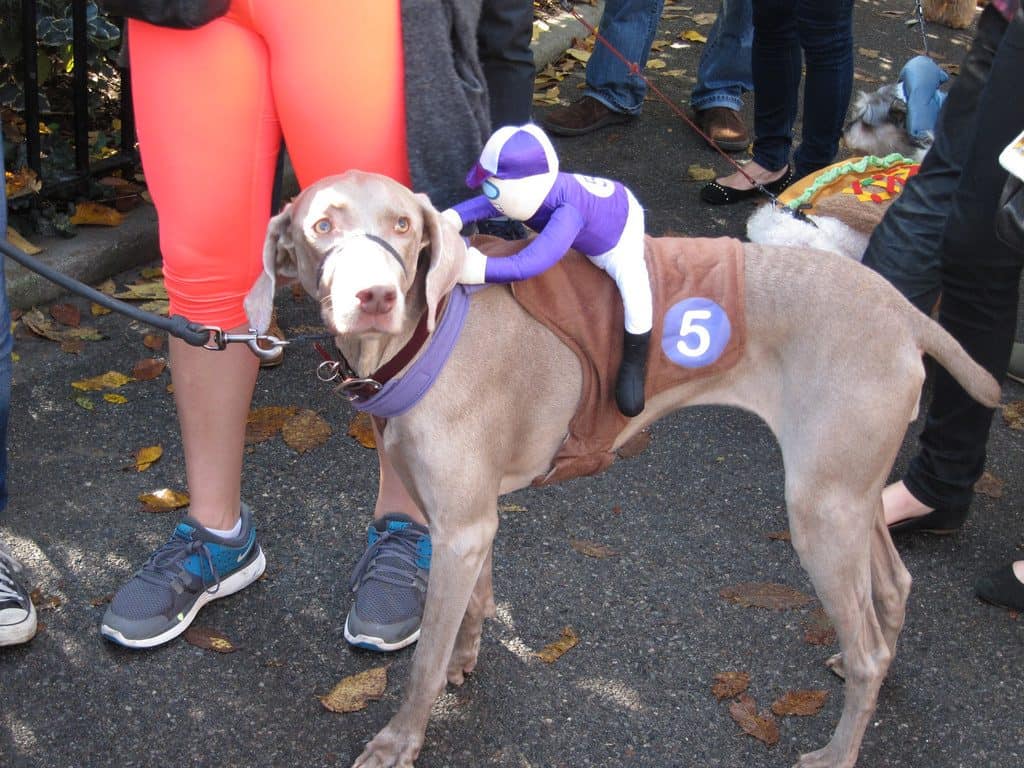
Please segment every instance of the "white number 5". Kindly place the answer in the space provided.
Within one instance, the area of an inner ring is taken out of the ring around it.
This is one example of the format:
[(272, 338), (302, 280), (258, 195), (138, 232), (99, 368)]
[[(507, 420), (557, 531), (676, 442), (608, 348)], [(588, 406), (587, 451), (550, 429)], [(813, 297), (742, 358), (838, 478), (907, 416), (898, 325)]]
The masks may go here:
[[(684, 356), (696, 358), (705, 354), (711, 346), (711, 335), (708, 329), (699, 323), (712, 318), (712, 312), (705, 309), (693, 309), (684, 312), (681, 320), (679, 333), (680, 339), (676, 344), (678, 352)], [(686, 344), (685, 338), (690, 335), (696, 335), (697, 347), (692, 347)]]

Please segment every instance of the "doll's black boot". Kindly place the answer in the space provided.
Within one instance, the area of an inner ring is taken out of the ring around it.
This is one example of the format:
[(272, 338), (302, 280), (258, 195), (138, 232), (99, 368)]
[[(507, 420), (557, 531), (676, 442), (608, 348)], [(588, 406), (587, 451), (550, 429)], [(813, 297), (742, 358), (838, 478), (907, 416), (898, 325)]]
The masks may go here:
[(629, 417), (635, 416), (643, 410), (645, 402), (644, 387), (647, 356), (651, 332), (640, 334), (633, 334), (627, 331), (624, 336), (622, 361), (618, 373), (615, 393), (617, 405), (620, 412)]

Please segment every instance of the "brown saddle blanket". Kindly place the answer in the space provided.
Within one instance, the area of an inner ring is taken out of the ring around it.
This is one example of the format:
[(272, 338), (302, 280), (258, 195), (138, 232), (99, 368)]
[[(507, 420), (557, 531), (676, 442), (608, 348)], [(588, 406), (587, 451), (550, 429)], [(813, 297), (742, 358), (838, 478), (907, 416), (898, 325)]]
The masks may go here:
[[(746, 337), (744, 306), (744, 251), (740, 241), (729, 238), (647, 237), (645, 241), (645, 254), (653, 293), (654, 319), (645, 385), (646, 398), (691, 380), (723, 372), (734, 365), (743, 353)], [(533, 317), (547, 326), (576, 353), (583, 371), (582, 395), (566, 438), (548, 473), (533, 480), (536, 486), (603, 472), (618, 456), (611, 446), (630, 420), (618, 411), (613, 394), (622, 351), (624, 315), (619, 291), (610, 276), (576, 251), (571, 251), (554, 266), (532, 279), (511, 284), (514, 297)], [(710, 336), (699, 329), (708, 314), (704, 304), (680, 303), (692, 299), (711, 299), (728, 318), (725, 334), (718, 325)], [(490, 256), (507, 255), (524, 247), (528, 241), (509, 242), (480, 236), (472, 243)], [(674, 350), (679, 345), (697, 350), (706, 338), (714, 339), (713, 359), (698, 367)], [(683, 358), (687, 366), (672, 360)]]

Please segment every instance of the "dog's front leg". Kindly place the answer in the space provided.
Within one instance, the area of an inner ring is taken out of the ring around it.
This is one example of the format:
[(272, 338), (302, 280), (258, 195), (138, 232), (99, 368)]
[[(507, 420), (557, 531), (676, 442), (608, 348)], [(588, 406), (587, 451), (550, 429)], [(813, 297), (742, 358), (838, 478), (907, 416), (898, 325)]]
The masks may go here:
[(419, 641), (414, 655), (408, 691), (398, 711), (385, 728), (374, 737), (354, 764), (352, 768), (411, 768), (421, 748), (431, 708), (446, 684), (446, 674), (456, 637), (485, 562), (488, 558), (497, 526), (496, 510), (486, 518), (465, 526), (449, 527), (433, 516), (431, 525), (432, 553), (430, 577)]
[(447, 678), (449, 683), (462, 686), (465, 674), (470, 674), (475, 668), (478, 656), (483, 622), (485, 618), (495, 617), (496, 609), (493, 596), (492, 573), (493, 547), (490, 547), (482, 567), (458, 632), (448, 666)]

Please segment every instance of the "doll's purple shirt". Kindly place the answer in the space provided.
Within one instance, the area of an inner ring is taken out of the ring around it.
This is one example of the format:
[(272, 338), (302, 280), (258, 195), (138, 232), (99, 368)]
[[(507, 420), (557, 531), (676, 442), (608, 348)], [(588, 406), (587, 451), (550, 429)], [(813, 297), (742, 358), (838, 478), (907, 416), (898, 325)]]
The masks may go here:
[[(566, 173), (558, 173), (552, 188), (536, 213), (524, 223), (539, 234), (526, 248), (511, 256), (487, 259), (485, 279), (489, 283), (501, 283), (527, 279), (543, 272), (563, 257), (571, 247), (586, 255), (600, 255), (610, 250), (618, 244), (625, 226), (629, 208), (625, 187), (617, 181)], [(465, 224), (501, 214), (486, 197), (481, 195), (453, 206)]]

